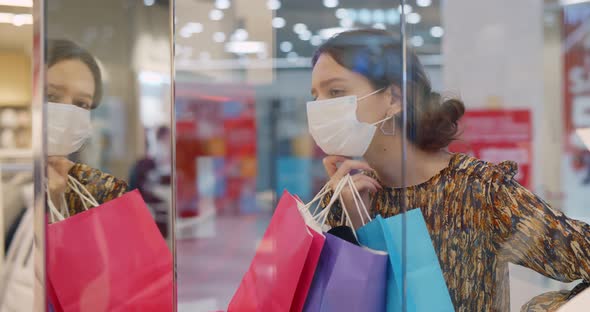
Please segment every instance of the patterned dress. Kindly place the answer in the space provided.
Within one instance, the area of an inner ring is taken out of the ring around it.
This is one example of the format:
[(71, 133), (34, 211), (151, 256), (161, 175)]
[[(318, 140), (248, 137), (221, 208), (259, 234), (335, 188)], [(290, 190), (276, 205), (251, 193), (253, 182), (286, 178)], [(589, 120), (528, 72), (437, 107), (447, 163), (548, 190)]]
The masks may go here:
[[(564, 214), (551, 208), (541, 199), (520, 185), (514, 178), (517, 171), (516, 163), (510, 161), (495, 165), (461, 154), (455, 154), (446, 168), (426, 182), (405, 189), (405, 198), (401, 189), (385, 188), (372, 196), (371, 214), (391, 217), (400, 213), (402, 200), (406, 202), (406, 207), (420, 209), (423, 214), (453, 302), (457, 312), (510, 311), (508, 263), (518, 264), (534, 270), (548, 277), (565, 282), (580, 280), (590, 281), (590, 226), (582, 222), (567, 218)], [(588, 284), (584, 283), (573, 292), (558, 292), (545, 294), (535, 298), (523, 307), (521, 311), (553, 311)], [(331, 208), (329, 223), (333, 226), (342, 224), (342, 210), (338, 204)]]
[[(93, 196), (99, 204), (102, 204), (119, 197), (127, 192), (127, 183), (111, 175), (83, 164), (76, 164), (69, 170), (69, 175), (79, 181)], [(71, 216), (84, 211), (84, 207), (79, 195), (67, 187), (65, 193), (65, 197), (69, 210)]]

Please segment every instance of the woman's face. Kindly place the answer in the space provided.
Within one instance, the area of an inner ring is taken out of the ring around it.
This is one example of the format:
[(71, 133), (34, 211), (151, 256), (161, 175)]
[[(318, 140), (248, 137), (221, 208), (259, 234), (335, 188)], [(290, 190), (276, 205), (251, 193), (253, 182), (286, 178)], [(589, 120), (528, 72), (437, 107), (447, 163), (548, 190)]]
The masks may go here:
[[(317, 100), (323, 100), (340, 97), (355, 95), (360, 98), (375, 91), (369, 80), (362, 75), (354, 72), (340, 65), (328, 54), (324, 53), (319, 58), (313, 69), (312, 76), (312, 96)], [(373, 123), (385, 118), (392, 107), (393, 102), (391, 90), (386, 90), (365, 98), (358, 102), (357, 111), (357, 117), (360, 122)]]
[(50, 102), (75, 105), (85, 109), (91, 109), (95, 92), (95, 83), (94, 78), (89, 68), (80, 60), (73, 59), (61, 61), (48, 68), (47, 75), (47, 93), (48, 101)]

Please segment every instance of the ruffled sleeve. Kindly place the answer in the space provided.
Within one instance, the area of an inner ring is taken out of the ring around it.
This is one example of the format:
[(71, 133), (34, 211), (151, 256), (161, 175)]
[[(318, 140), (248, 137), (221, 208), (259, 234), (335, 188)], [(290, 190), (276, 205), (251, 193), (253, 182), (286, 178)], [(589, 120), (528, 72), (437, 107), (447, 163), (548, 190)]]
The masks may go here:
[[(98, 203), (102, 204), (119, 197), (127, 192), (128, 187), (126, 182), (114, 176), (88, 166), (83, 164), (75, 164), (69, 172), (69, 175), (79, 181), (93, 196), (96, 199)], [(66, 199), (71, 215), (73, 215), (84, 211), (83, 205), (78, 195), (68, 187), (65, 194)]]
[(570, 282), (582, 279), (586, 281), (590, 281), (590, 226), (580, 221), (570, 219), (561, 212), (553, 209), (544, 201), (519, 184), (514, 178), (517, 172), (517, 165), (513, 162), (505, 162), (496, 166), (490, 173), (488, 177), (490, 182), (489, 199), (491, 207), (491, 223), (495, 249), (500, 258), (515, 264), (522, 265), (546, 276), (564, 282)]

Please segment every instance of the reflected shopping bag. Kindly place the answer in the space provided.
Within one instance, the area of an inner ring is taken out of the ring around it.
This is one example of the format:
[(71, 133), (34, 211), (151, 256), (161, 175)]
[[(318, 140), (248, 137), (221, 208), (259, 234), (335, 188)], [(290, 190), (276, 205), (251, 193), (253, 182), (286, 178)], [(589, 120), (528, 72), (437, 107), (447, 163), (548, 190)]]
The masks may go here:
[(309, 312), (353, 311), (374, 312), (384, 311), (385, 305), (387, 275), (387, 253), (372, 250), (352, 244), (331, 234), (326, 234), (326, 239), (311, 288), (309, 292), (304, 311)]
[(314, 244), (314, 236), (310, 231), (298, 209), (298, 200), (288, 193), (284, 192), (252, 261), (228, 307), (228, 312), (261, 312), (294, 311), (296, 294), (308, 257), (309, 252)]
[[(445, 312), (454, 311), (454, 309), (443, 274), (422, 214), (421, 209), (414, 209), (406, 212), (407, 232), (406, 257), (407, 261), (406, 266), (406, 300), (408, 312)], [(379, 216), (361, 228), (357, 232), (360, 243), (374, 249), (386, 251), (389, 255), (390, 261), (387, 286), (387, 312), (402, 312), (402, 258), (402, 214), (385, 219)]]
[(172, 255), (158, 229), (139, 192), (133, 191), (104, 204), (59, 222), (48, 225), (47, 232), (47, 272), (49, 297), (55, 311), (173, 311), (173, 296)]

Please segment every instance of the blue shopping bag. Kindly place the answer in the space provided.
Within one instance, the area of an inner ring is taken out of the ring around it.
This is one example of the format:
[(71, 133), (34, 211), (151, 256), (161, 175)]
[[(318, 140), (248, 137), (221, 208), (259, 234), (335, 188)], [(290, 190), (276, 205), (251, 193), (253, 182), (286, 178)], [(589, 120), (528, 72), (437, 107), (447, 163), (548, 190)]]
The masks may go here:
[[(406, 284), (407, 288), (406, 299), (408, 312), (446, 312), (455, 311), (443, 274), (422, 214), (421, 209), (412, 209), (406, 213), (407, 231), (406, 258)], [(360, 243), (370, 248), (384, 251), (389, 254), (389, 264), (387, 276), (387, 312), (394, 312), (402, 311), (402, 249), (402, 214), (385, 219), (379, 216), (358, 230), (357, 233)]]

